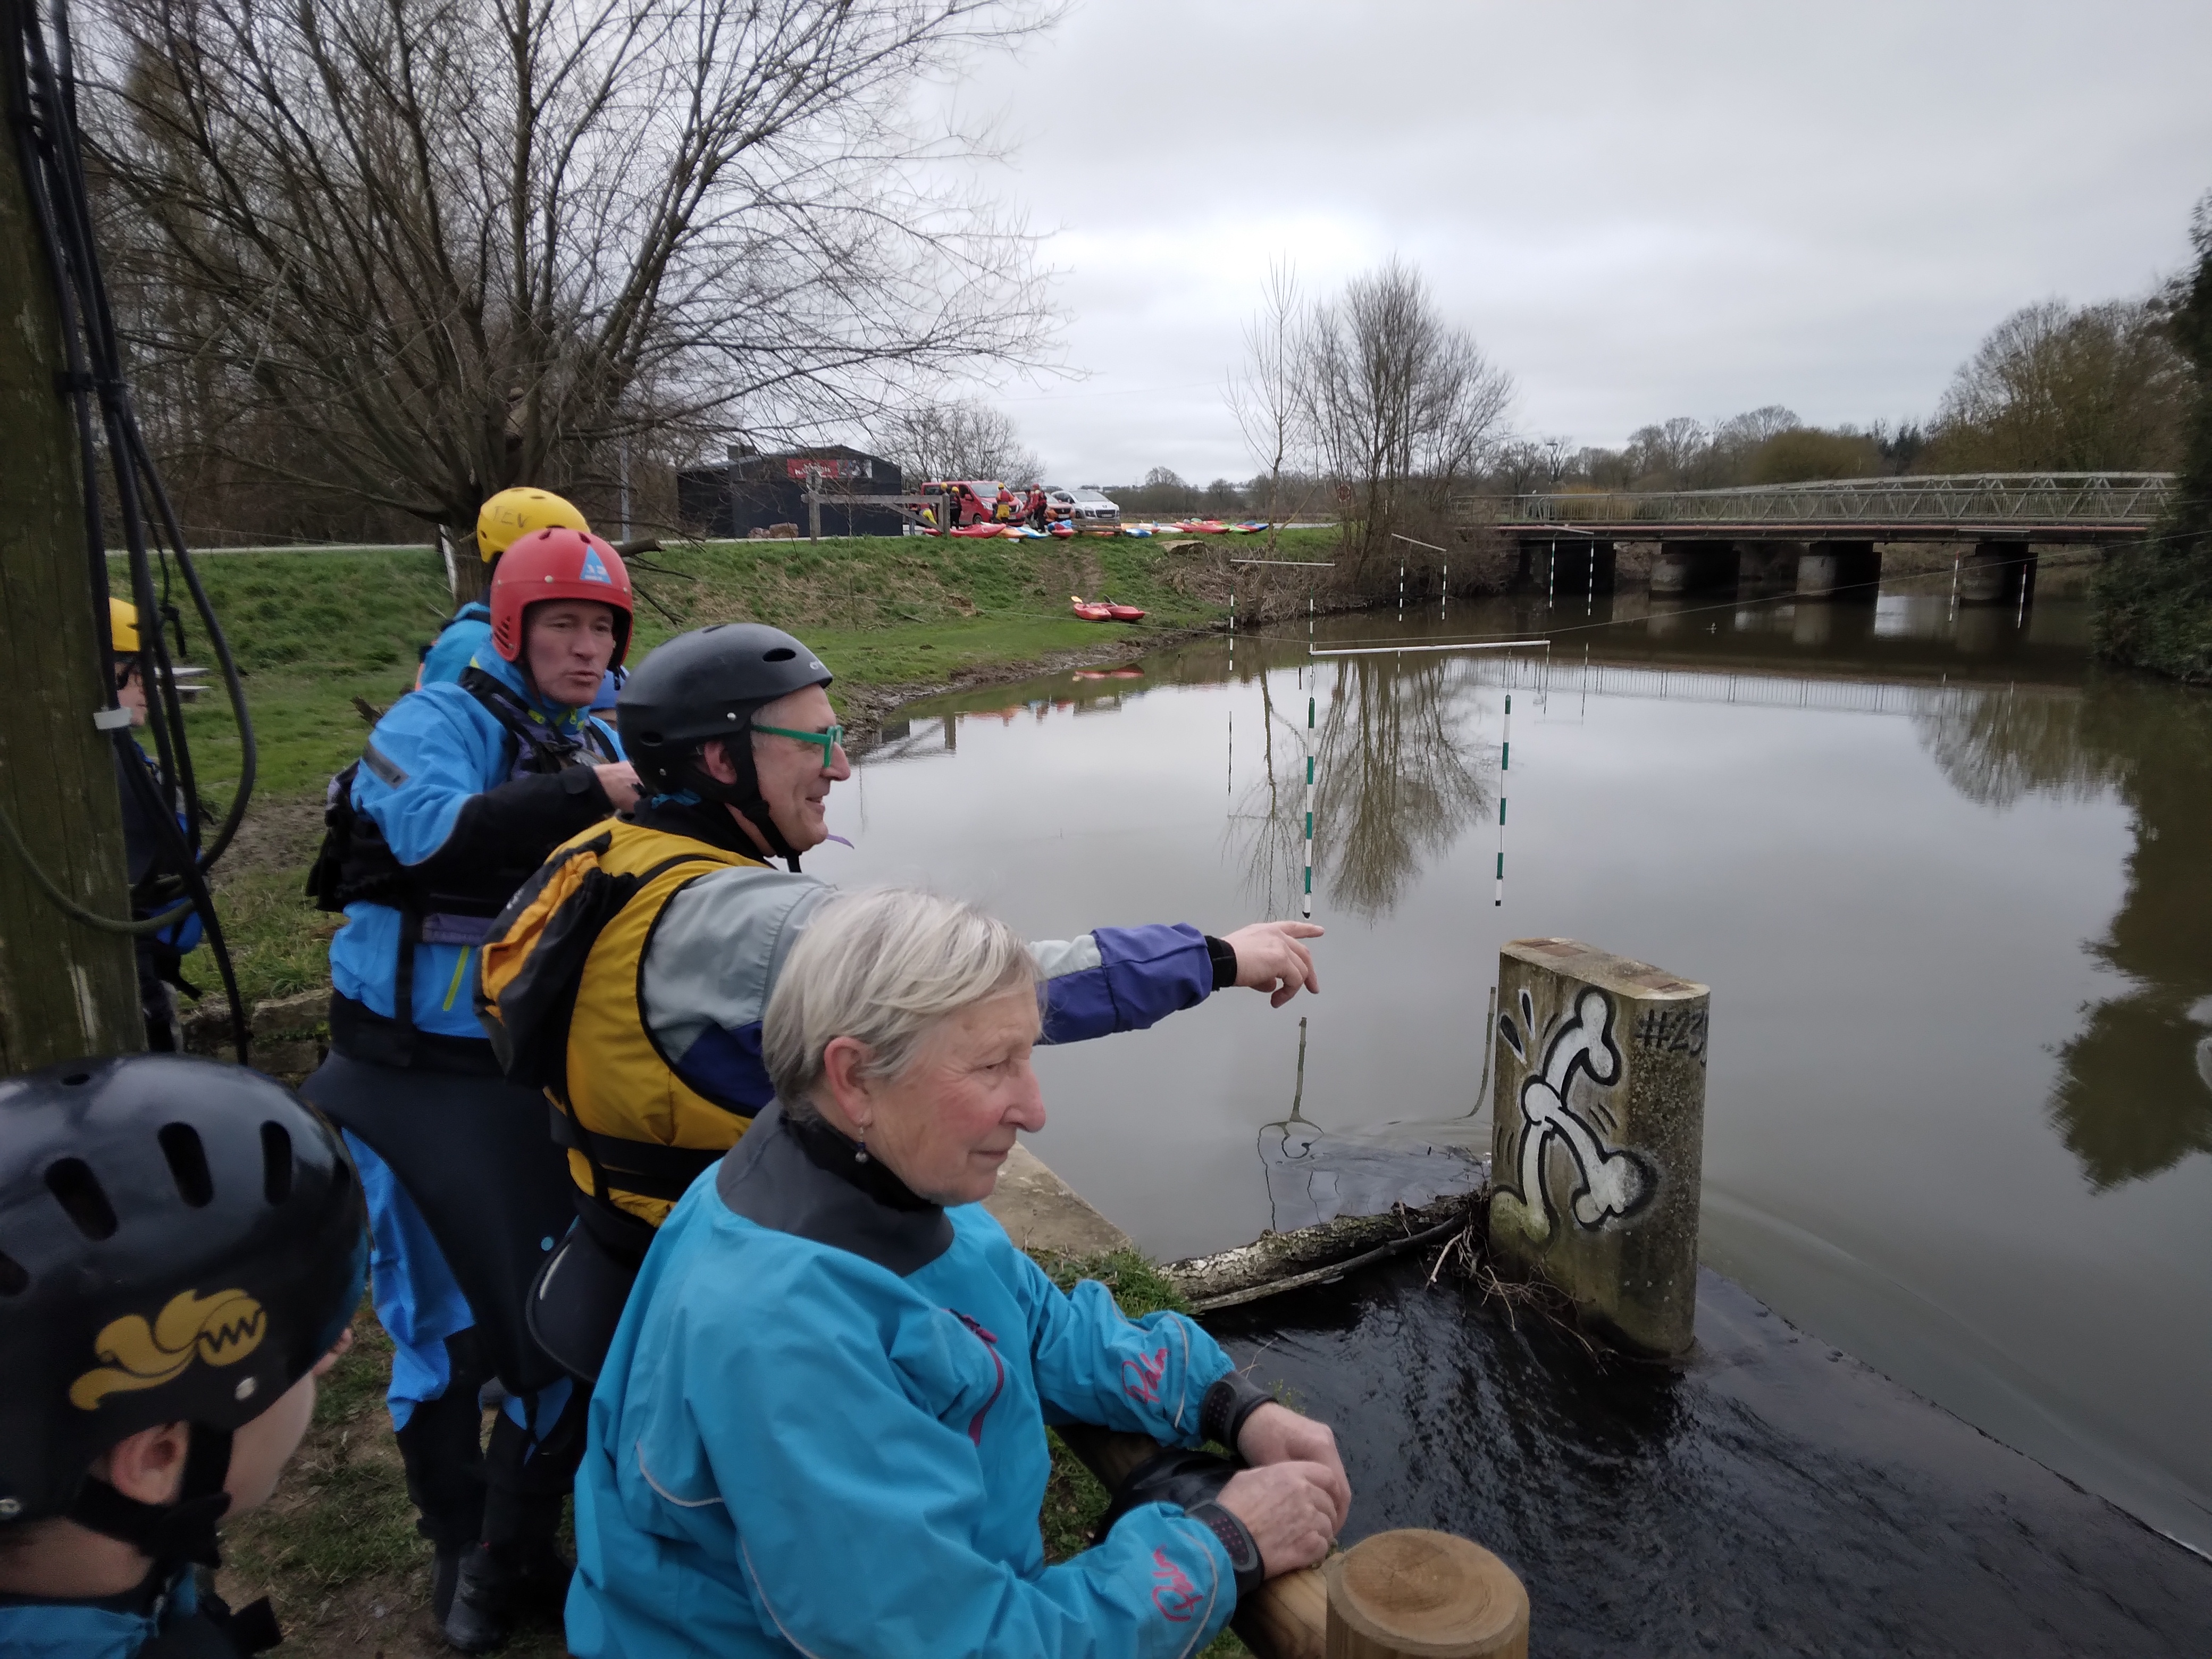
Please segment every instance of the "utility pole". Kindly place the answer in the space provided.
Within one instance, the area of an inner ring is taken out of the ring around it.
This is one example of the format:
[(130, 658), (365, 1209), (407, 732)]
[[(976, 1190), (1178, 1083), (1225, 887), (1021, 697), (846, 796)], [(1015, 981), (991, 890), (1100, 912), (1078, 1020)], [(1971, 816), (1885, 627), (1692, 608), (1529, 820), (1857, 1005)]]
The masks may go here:
[[(92, 724), (102, 697), (77, 434), (58, 379), (65, 368), (60, 307), (13, 140), (25, 115), (10, 90), (0, 167), (0, 616), (5, 616), (4, 648), (0, 648), (0, 805), (31, 858), (71, 900), (99, 915), (123, 920), (130, 911), (118, 782), (112, 740)], [(0, 845), (0, 1071), (11, 1074), (78, 1055), (134, 1052), (144, 1047), (131, 939), (71, 921), (42, 893), (17, 852)], [(0, 0), (0, 50), (21, 50), (17, 0)]]

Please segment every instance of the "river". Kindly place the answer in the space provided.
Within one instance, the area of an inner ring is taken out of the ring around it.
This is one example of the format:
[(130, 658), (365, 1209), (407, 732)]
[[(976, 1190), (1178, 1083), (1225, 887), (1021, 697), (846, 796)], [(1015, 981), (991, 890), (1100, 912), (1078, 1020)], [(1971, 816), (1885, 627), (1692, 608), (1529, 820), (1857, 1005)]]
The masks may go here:
[[(1941, 583), (1900, 584), (1869, 605), (1796, 603), (1787, 596), (1492, 601), (1322, 620), (1316, 645), (1371, 653), (1309, 658), (1304, 623), (1139, 655), (1116, 673), (1065, 673), (912, 706), (832, 801), (831, 825), (856, 845), (826, 848), (808, 867), (845, 884), (915, 880), (979, 901), (1036, 939), (1111, 923), (1187, 920), (1220, 933), (1247, 920), (1298, 914), (1308, 696), (1318, 756), (1313, 901), (1322, 994), (1279, 1012), (1240, 992), (1144, 1032), (1041, 1054), (1049, 1121), (1038, 1153), (1158, 1258), (1210, 1252), (1278, 1228), (1462, 1188), (1487, 1145), (1484, 1013), (1501, 940), (1568, 934), (1712, 987), (1703, 1258), (1796, 1324), (2201, 1552), (2212, 1548), (2212, 700), (2095, 670), (2081, 602), (2048, 596), (2024, 612), (1954, 607)], [(1399, 648), (1541, 634), (1549, 648), (1482, 653)], [(1504, 794), (1503, 903), (1494, 902)]]

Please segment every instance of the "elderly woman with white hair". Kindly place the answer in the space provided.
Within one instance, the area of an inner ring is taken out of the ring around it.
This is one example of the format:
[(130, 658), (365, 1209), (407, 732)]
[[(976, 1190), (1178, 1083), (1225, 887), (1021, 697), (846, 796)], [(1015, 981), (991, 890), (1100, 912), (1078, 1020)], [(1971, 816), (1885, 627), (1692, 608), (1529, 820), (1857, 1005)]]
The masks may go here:
[[(575, 1488), (579, 1563), (568, 1607), (568, 1643), (576, 1655), (1193, 1655), (1263, 1577), (1319, 1560), (1349, 1508), (1349, 1490), (1329, 1431), (1267, 1399), (1195, 1324), (1170, 1313), (1131, 1322), (1096, 1282), (1060, 1292), (981, 1207), (1018, 1135), (1046, 1121), (1030, 1057), (1040, 1017), (1032, 957), (1005, 926), (971, 908), (927, 894), (894, 890), (830, 902), (794, 945), (765, 1015), (763, 1050), (779, 1101), (682, 1200), (654, 1240), (590, 1407), (590, 1447)], [(1098, 1423), (1189, 1448), (1218, 1439), (1247, 1462), (1206, 1501), (1134, 1503), (1097, 1547), (1058, 1566), (1044, 1563), (1037, 1517), (1049, 1470), (1047, 1420)]]

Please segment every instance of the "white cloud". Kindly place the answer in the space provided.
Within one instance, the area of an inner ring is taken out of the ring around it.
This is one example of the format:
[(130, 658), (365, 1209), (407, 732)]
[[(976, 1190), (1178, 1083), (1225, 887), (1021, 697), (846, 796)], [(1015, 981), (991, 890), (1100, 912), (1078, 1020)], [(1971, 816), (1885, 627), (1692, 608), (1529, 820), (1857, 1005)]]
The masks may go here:
[(1654, 6), (1643, 0), (1327, 3), (1322, 0), (1091, 0), (1017, 64), (999, 63), (960, 88), (964, 104), (1000, 98), (1016, 152), (994, 182), (1052, 235), (1074, 382), (1010, 387), (1006, 406), (1059, 476), (1115, 482), (1163, 464), (1198, 479), (1252, 470), (1219, 395), (1270, 258), (1288, 253), (1310, 286), (1325, 289), (1395, 252), (1419, 263), (1442, 301), (1519, 380), (1523, 426), (1613, 444), (1644, 422), (1782, 403), (1820, 422), (1924, 414), (1978, 337), (2011, 308), (2054, 294), (2081, 301), (2137, 292), (2185, 259), (2189, 207), (2212, 181), (2211, 7), (2178, 0), (2112, 0), (2093, 9), (2050, 0), (1882, 0), (1824, 9), (1756, 0)]

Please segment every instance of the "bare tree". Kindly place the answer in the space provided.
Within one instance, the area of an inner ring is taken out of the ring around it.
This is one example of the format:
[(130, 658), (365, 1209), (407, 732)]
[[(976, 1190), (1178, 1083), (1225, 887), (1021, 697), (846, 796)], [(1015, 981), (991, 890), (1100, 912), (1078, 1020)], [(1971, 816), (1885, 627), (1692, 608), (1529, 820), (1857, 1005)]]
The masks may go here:
[(1546, 474), (1546, 455), (1538, 443), (1521, 438), (1500, 444), (1492, 455), (1490, 477), (1495, 487), (1504, 494), (1517, 496), (1529, 492), (1533, 485)]
[(1225, 398), (1260, 473), (1253, 480), (1253, 495), (1264, 497), (1268, 521), (1267, 544), (1270, 557), (1276, 548), (1277, 522), (1287, 514), (1297, 517), (1305, 508), (1286, 506), (1285, 476), (1297, 480), (1310, 445), (1304, 422), (1306, 404), (1302, 381), (1305, 349), (1306, 311), (1291, 263), (1272, 260), (1260, 309), (1244, 327), (1245, 363), (1229, 380)]
[(1437, 527), (1443, 521), (1449, 495), (1479, 472), (1499, 439), (1513, 390), (1510, 376), (1488, 362), (1470, 334), (1443, 321), (1418, 272), (1394, 258), (1379, 270), (1351, 282), (1340, 300), (1316, 309), (1307, 332), (1302, 376), (1304, 415), (1327, 471), (1352, 498), (1344, 507), (1348, 549), (1358, 568), (1384, 562), (1393, 532), (1408, 521)]
[(1997, 325), (1958, 372), (1940, 404), (1930, 443), (1936, 464), (1948, 470), (2037, 470), (2154, 469), (2171, 465), (2178, 453), (2186, 374), (2160, 307), (2148, 301), (2118, 301), (2075, 309), (2055, 300), (2022, 308)]
[(1045, 472), (1042, 461), (1022, 443), (1010, 417), (975, 398), (945, 402), (908, 404), (888, 411), (871, 422), (871, 439), (900, 466), (909, 487), (927, 480), (991, 479), (1024, 484), (1038, 482)]
[[(892, 379), (945, 366), (1033, 356), (1050, 326), (1029, 238), (981, 204), (930, 183), (932, 164), (975, 148), (969, 137), (927, 134), (909, 112), (916, 79), (1042, 25), (1030, 0), (97, 0), (84, 118), (105, 187), (131, 210), (111, 257), (142, 303), (133, 315), (143, 350), (198, 377), (196, 440), (246, 471), (441, 523), (470, 526), (484, 495), (517, 481), (562, 486), (611, 474), (620, 446), (737, 435), (792, 435), (878, 407)], [(288, 436), (278, 449), (256, 441), (273, 427)]]
[(1644, 427), (1632, 434), (1626, 455), (1638, 487), (1670, 489), (1689, 488), (1711, 444), (1711, 434), (1703, 423), (1690, 416), (1674, 416), (1663, 423)]

